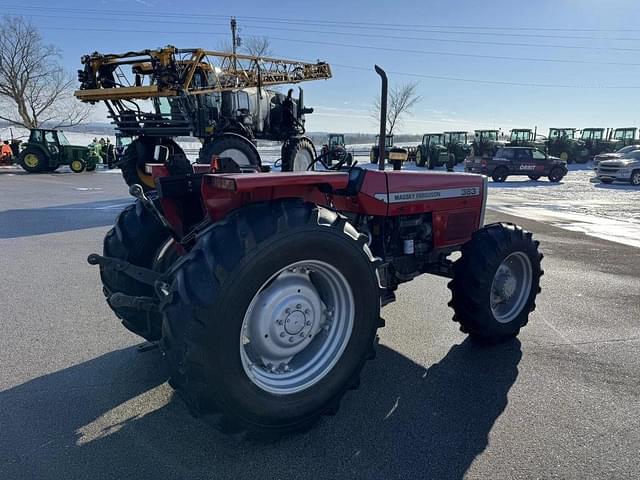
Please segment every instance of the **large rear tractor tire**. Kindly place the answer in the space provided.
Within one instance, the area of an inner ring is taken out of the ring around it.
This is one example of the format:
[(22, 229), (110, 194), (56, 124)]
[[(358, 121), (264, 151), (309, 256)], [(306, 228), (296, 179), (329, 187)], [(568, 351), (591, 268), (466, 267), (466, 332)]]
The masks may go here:
[(371, 164), (375, 164), (378, 163), (378, 158), (376, 150), (372, 148), (370, 151), (369, 156), (369, 161)]
[(314, 145), (309, 139), (303, 137), (301, 138), (295, 138), (287, 140), (283, 145), (281, 152), (282, 166), (282, 171), (306, 171), (316, 157), (316, 153)]
[(130, 186), (137, 184), (141, 185), (145, 192), (156, 189), (154, 180), (152, 176), (146, 173), (145, 166), (148, 163), (154, 163), (154, 154), (155, 146), (159, 144), (168, 147), (170, 155), (183, 154), (181, 147), (174, 141), (170, 139), (160, 139), (148, 137), (141, 137), (134, 140), (126, 149), (118, 165), (121, 169), (122, 175), (127, 185)]
[(428, 152), (428, 154), (426, 162), (427, 168), (428, 170), (432, 170), (435, 168), (436, 162), (434, 158), (434, 154), (430, 152)]
[[(137, 201), (122, 211), (116, 220), (114, 227), (106, 234), (103, 246), (104, 256), (120, 259), (140, 267), (151, 269), (161, 272), (165, 271), (176, 257), (177, 253), (171, 242), (169, 233), (162, 225), (138, 200)], [(126, 328), (150, 341), (160, 340), (162, 319), (159, 311), (145, 311), (124, 307), (111, 307)], [(155, 294), (153, 286), (142, 283), (123, 273), (100, 267), (100, 272), (104, 293), (107, 299), (114, 293), (155, 298)]]
[(38, 173), (46, 171), (48, 163), (46, 158), (43, 152), (37, 149), (33, 148), (27, 148), (20, 153), (19, 161), (22, 168), (29, 173)]
[(373, 358), (376, 330), (380, 325), (379, 285), (374, 260), (366, 244), (366, 237), (360, 234), (342, 217), (334, 212), (295, 200), (250, 205), (235, 211), (223, 221), (210, 227), (176, 269), (163, 308), (163, 349), (170, 368), (170, 383), (184, 399), (194, 416), (203, 416), (225, 433), (238, 433), (261, 439), (270, 439), (308, 428), (323, 415), (335, 413), (346, 390), (357, 388), (361, 369), (367, 359)]
[(198, 163), (205, 164), (210, 164), (213, 156), (231, 158), (241, 167), (252, 167), (259, 168), (261, 164), (261, 160), (258, 152), (254, 145), (247, 139), (238, 135), (224, 135), (208, 142), (202, 147), (199, 154)]
[(449, 172), (453, 172), (456, 164), (456, 160), (454, 155), (452, 154), (450, 154), (448, 160), (446, 164), (446, 170)]
[(538, 249), (539, 242), (533, 240), (532, 234), (513, 224), (500, 223), (488, 225), (475, 232), (471, 240), (462, 247), (462, 255), (454, 264), (454, 276), (448, 285), (452, 293), (452, 299), (449, 304), (455, 312), (453, 320), (459, 323), (461, 331), (482, 342), (489, 343), (498, 343), (517, 336), (521, 328), (527, 324), (530, 313), (534, 311), (536, 295), (540, 292), (541, 262), (543, 256)]

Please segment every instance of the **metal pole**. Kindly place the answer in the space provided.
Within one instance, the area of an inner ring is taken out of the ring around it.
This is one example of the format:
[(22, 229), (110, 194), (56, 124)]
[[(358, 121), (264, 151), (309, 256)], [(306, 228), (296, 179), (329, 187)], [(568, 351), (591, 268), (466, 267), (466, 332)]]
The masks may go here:
[(236, 38), (236, 32), (237, 24), (235, 16), (233, 16), (232, 15), (230, 24), (231, 24), (232, 40), (232, 44), (233, 66), (235, 71), (237, 69), (236, 62), (236, 47), (237, 43)]
[(387, 100), (388, 80), (385, 71), (377, 65), (374, 66), (376, 72), (381, 78), (382, 83), (380, 107), (380, 124), (378, 148), (379, 148), (378, 155), (379, 155), (378, 164), (378, 169), (383, 171), (385, 167), (384, 165), (385, 159), (386, 130), (387, 110)]

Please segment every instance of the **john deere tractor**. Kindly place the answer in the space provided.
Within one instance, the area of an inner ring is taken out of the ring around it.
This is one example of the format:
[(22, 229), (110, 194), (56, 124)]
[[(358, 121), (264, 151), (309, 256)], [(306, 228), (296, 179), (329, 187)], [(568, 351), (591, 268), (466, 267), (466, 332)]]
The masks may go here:
[(638, 129), (634, 127), (626, 127), (622, 128), (617, 128), (614, 130), (610, 131), (609, 136), (608, 142), (611, 152), (616, 151), (625, 146), (640, 143), (637, 133), (638, 133)]
[(62, 131), (36, 128), (31, 130), (28, 141), (21, 144), (21, 150), (18, 157), (19, 162), (23, 169), (29, 173), (52, 172), (62, 165), (69, 165), (73, 172), (79, 173), (85, 170), (94, 171), (100, 159), (93, 154), (88, 147), (71, 145)]
[(504, 143), (498, 140), (499, 130), (490, 129), (488, 130), (474, 130), (474, 139), (471, 144), (470, 155), (473, 156), (477, 155), (481, 157), (486, 156), (494, 156), (498, 147)]
[(449, 154), (449, 150), (445, 140), (445, 134), (441, 133), (428, 133), (423, 135), (422, 142), (418, 146), (416, 154), (416, 164), (419, 166), (425, 166), (429, 169), (433, 169), (438, 166), (446, 165), (448, 171), (452, 171), (455, 164), (455, 160), (453, 156)]
[(584, 150), (587, 150), (587, 155), (588, 159), (592, 159), (593, 157), (602, 153), (607, 153), (612, 151), (611, 146), (606, 140), (605, 128), (584, 128), (582, 130), (580, 140), (584, 141)]
[(455, 164), (462, 162), (469, 153), (470, 147), (467, 143), (467, 131), (450, 131), (448, 132), (444, 132), (444, 142), (447, 147), (450, 160)]
[(565, 127), (549, 128), (549, 134), (545, 144), (550, 155), (560, 158), (568, 163), (585, 163), (588, 159), (588, 151), (585, 147), (585, 142), (576, 138), (576, 129)]
[(536, 141), (537, 134), (537, 130), (527, 129), (511, 129), (510, 134), (509, 142), (506, 144), (509, 146), (517, 146), (536, 147), (541, 145)]
[[(370, 163), (377, 163), (379, 156), (378, 157), (380, 135), (376, 135), (374, 144), (371, 148), (369, 156), (370, 156)], [(385, 137), (385, 159), (389, 159), (389, 151), (393, 148), (394, 144), (394, 134), (386, 134)]]

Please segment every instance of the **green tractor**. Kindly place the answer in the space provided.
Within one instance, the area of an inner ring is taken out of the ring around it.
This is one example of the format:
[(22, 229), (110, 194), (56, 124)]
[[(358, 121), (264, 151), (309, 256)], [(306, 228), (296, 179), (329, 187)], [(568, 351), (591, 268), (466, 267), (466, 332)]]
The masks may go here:
[(586, 150), (587, 160), (592, 159), (597, 155), (604, 153), (608, 153), (613, 151), (611, 146), (606, 139), (605, 128), (584, 128), (582, 130), (580, 140), (584, 142), (584, 150)]
[[(378, 163), (378, 158), (379, 142), (380, 136), (376, 135), (374, 144), (371, 148), (369, 156), (370, 156), (370, 163)], [(388, 159), (390, 150), (394, 147), (394, 134), (386, 134), (385, 137), (385, 159)]]
[(537, 130), (527, 129), (512, 129), (510, 132), (510, 137), (507, 146), (536, 147), (540, 145), (536, 142)]
[(559, 128), (550, 128), (548, 137), (545, 143), (549, 155), (557, 157), (569, 163), (584, 163), (588, 161), (589, 157), (589, 153), (587, 148), (585, 142), (580, 139), (576, 138), (577, 129), (573, 128), (563, 127)]
[(616, 151), (625, 146), (640, 143), (637, 135), (638, 129), (634, 127), (625, 127), (623, 128), (617, 128), (609, 132), (608, 144), (612, 152)]
[(423, 135), (421, 144), (417, 146), (416, 157), (416, 165), (423, 167), (425, 166), (429, 169), (433, 169), (438, 166), (446, 165), (448, 171), (452, 171), (456, 161), (450, 156), (448, 147), (445, 142), (445, 134), (441, 133), (428, 133)]
[(444, 142), (447, 147), (450, 158), (455, 164), (465, 161), (464, 160), (470, 152), (470, 147), (467, 142), (467, 131), (449, 131), (444, 133)]
[(30, 135), (28, 141), (21, 144), (21, 150), (18, 157), (19, 162), (23, 169), (29, 173), (52, 172), (62, 165), (69, 165), (73, 172), (79, 173), (85, 170), (94, 171), (100, 159), (94, 155), (88, 147), (71, 145), (62, 131), (35, 128), (30, 130)]
[(498, 141), (499, 130), (491, 129), (486, 130), (474, 130), (474, 139), (471, 144), (471, 148), (469, 154), (471, 156), (477, 155), (481, 157), (492, 157), (496, 154), (498, 147), (502, 145), (502, 142)]

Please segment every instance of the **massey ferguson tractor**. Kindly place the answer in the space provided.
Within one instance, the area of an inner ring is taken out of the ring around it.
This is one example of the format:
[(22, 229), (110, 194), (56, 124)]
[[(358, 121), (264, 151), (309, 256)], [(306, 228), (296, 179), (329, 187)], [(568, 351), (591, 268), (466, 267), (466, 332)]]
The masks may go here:
[[(88, 262), (99, 266), (107, 302), (128, 329), (161, 346), (170, 370), (170, 384), (179, 392), (193, 414), (206, 418), (223, 431), (265, 439), (307, 429), (323, 415), (335, 414), (346, 391), (358, 388), (360, 373), (366, 361), (374, 357), (377, 329), (384, 326), (380, 308), (393, 301), (398, 287), (426, 273), (449, 278), (453, 319), (463, 331), (477, 341), (492, 344), (512, 339), (529, 320), (539, 290), (542, 255), (532, 234), (511, 223), (484, 224), (488, 180), (481, 175), (419, 171), (396, 171), (385, 169), (386, 74), (376, 66), (382, 85), (379, 157), (377, 165), (346, 166), (346, 157), (325, 170), (298, 172), (247, 172), (231, 158), (213, 156), (210, 165), (194, 164), (189, 172), (171, 173), (170, 146), (156, 145), (153, 164), (144, 166), (157, 190), (147, 196), (139, 184), (129, 190), (137, 200), (120, 214), (114, 227), (105, 235), (103, 255), (91, 254)], [(430, 300), (425, 292), (425, 309)]]
[(174, 139), (179, 136), (197, 137), (202, 143), (198, 162), (209, 165), (213, 156), (229, 157), (243, 167), (262, 168), (255, 140), (283, 141), (281, 153), (282, 171), (305, 170), (317, 154), (312, 142), (305, 134), (305, 115), (314, 111), (305, 107), (302, 89), (296, 99), (291, 88), (286, 94), (270, 90), (266, 87), (332, 78), (329, 65), (323, 62), (313, 63), (193, 49), (180, 49), (168, 46), (162, 49), (112, 54), (93, 53), (82, 58), (83, 69), (77, 72), (81, 87), (74, 95), (82, 101), (92, 103), (104, 101), (119, 136), (136, 138), (127, 148), (119, 165), (127, 185), (140, 184), (146, 191), (155, 188), (154, 179), (144, 172), (144, 164), (152, 162), (156, 145), (168, 148), (172, 174), (186, 173), (191, 167), (184, 153)]

